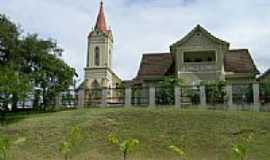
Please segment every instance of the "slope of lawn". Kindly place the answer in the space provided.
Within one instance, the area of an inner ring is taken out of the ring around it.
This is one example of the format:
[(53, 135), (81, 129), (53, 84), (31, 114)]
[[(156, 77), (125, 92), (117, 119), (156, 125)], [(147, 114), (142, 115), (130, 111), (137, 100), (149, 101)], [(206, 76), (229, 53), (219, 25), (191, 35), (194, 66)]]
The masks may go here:
[(86, 109), (39, 114), (25, 115), (19, 115), (12, 119), (8, 125), (0, 127), (0, 134), (13, 139), (20, 137), (24, 137), (27, 139), (25, 143), (17, 146), (13, 146), (9, 152), (9, 159), (14, 160), (52, 160), (65, 159), (59, 152), (59, 145), (65, 138), (71, 127), (76, 125), (80, 126), (83, 132), (84, 141), (78, 145), (72, 155), (72, 159), (77, 160), (121, 160), (121, 154), (116, 146), (112, 145), (107, 142), (107, 137), (111, 132), (124, 139), (132, 137), (138, 139), (140, 143), (133, 153), (129, 155), (128, 160), (177, 160), (176, 155), (168, 149), (169, 145), (181, 146), (192, 159), (197, 160), (226, 160), (235, 159), (232, 152), (232, 144), (238, 143), (240, 138), (246, 136), (251, 132), (254, 132), (254, 138), (249, 146), (249, 158), (255, 160), (270, 160), (270, 113), (240, 112), (230, 112), (194, 110), (160, 109), (146, 109)]

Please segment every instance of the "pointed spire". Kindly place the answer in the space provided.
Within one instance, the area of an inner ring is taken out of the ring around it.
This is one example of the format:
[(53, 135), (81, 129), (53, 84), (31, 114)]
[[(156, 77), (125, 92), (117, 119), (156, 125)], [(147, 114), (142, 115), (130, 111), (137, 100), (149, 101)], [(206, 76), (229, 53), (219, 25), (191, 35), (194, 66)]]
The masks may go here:
[(108, 31), (107, 26), (105, 14), (104, 15), (103, 1), (101, 0), (100, 5), (100, 7), (98, 15), (96, 24), (95, 29), (96, 30), (103, 31), (101, 32), (106, 32)]

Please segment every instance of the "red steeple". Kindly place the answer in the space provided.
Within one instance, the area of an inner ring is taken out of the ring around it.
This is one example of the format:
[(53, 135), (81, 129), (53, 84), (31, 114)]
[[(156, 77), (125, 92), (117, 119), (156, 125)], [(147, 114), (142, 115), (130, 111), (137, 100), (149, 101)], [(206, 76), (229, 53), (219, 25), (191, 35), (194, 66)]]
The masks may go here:
[(100, 2), (100, 7), (98, 15), (96, 24), (95, 29), (96, 30), (103, 31), (101, 32), (106, 32), (108, 31), (107, 26), (105, 14), (104, 15), (103, 1)]

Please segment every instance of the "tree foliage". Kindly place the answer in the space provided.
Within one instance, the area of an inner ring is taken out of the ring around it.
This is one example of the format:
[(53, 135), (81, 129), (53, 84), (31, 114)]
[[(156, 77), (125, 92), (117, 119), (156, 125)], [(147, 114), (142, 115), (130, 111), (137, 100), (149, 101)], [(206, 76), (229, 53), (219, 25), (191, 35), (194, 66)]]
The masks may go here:
[(167, 76), (169, 77), (164, 77), (159, 83), (159, 85), (157, 97), (157, 104), (165, 104), (170, 105), (174, 104), (174, 99), (175, 101), (174, 94), (175, 87), (180, 87), (183, 83), (183, 81), (182, 80), (177, 78), (178, 77), (171, 76)]
[(220, 104), (224, 104), (226, 97), (227, 93), (226, 95), (226, 87), (225, 89), (226, 84), (225, 81), (209, 81), (207, 82), (202, 82), (204, 83), (206, 87), (207, 103), (213, 105)]
[[(68, 65), (62, 60), (59, 57), (63, 50), (57, 46), (57, 43), (51, 39), (42, 39), (36, 34), (24, 34), (19, 27), (5, 16), (0, 14), (0, 87), (0, 103), (1, 111), (6, 111), (8, 104), (12, 103), (12, 109), (16, 109), (18, 101), (23, 100), (30, 95), (35, 95), (35, 107), (46, 109), (49, 105), (54, 104), (56, 95), (65, 90), (73, 83), (73, 79), (76, 71)], [(42, 100), (42, 104), (37, 102)], [(36, 92), (38, 88), (40, 92)]]

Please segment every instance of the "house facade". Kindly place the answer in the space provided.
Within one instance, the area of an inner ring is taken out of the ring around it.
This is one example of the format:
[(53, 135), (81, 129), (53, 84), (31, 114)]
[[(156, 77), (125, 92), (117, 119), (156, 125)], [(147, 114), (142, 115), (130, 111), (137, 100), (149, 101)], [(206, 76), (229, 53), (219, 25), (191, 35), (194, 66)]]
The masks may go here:
[(259, 72), (254, 62), (248, 49), (230, 49), (230, 43), (222, 40), (212, 35), (205, 29), (198, 24), (194, 29), (183, 38), (170, 46), (170, 52), (166, 53), (157, 53), (143, 54), (139, 70), (137, 76), (133, 79), (132, 84), (143, 85), (155, 84), (156, 82), (161, 80), (165, 76), (174, 76), (183, 80), (186, 85), (196, 85), (203, 81), (211, 81), (222, 80), (233, 83), (253, 82), (256, 80), (256, 76)]

